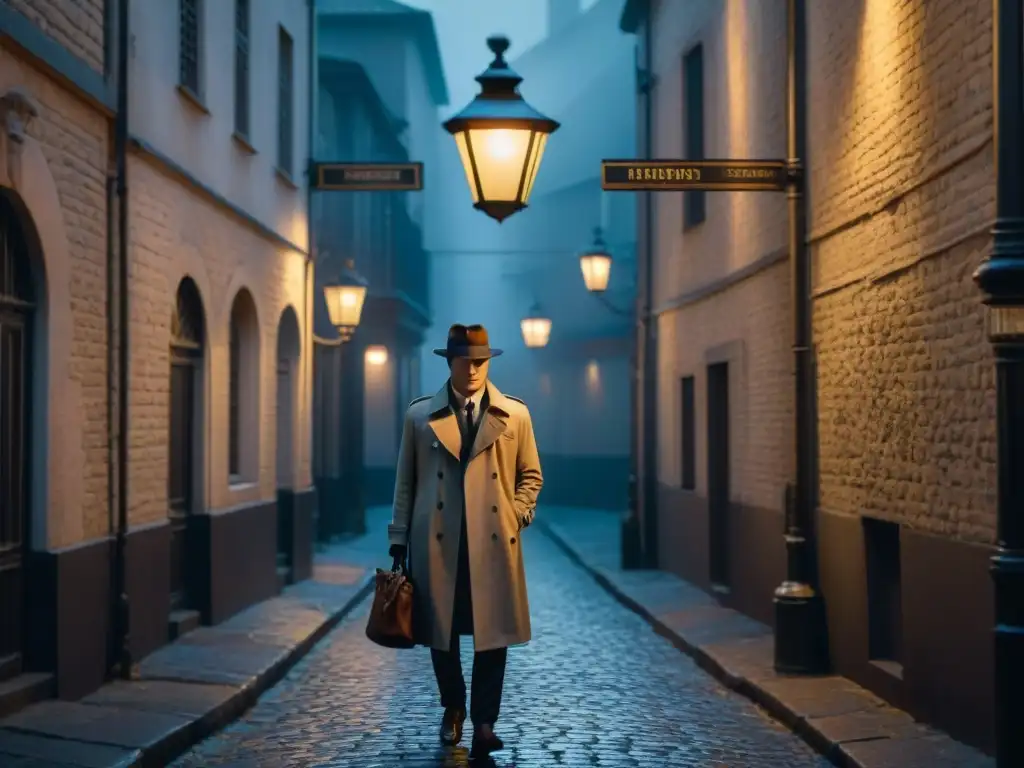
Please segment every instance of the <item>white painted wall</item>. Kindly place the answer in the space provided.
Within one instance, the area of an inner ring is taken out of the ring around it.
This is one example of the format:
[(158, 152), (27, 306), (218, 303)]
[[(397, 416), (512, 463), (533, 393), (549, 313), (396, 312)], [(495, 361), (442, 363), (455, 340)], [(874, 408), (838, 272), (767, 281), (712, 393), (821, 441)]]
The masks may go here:
[[(231, 0), (203, 0), (201, 25), (201, 108), (177, 90), (179, 74), (178, 0), (131, 0), (130, 132), (154, 147), (208, 187), (301, 248), (306, 249), (306, 200), (304, 166), (308, 153), (309, 13), (307, 0), (251, 0), (250, 29), (250, 143), (257, 152), (253, 155), (232, 138), (234, 127), (234, 33), (235, 3)], [(275, 171), (277, 157), (278, 25), (289, 31), (294, 43), (294, 166), (291, 183), (287, 183)]]

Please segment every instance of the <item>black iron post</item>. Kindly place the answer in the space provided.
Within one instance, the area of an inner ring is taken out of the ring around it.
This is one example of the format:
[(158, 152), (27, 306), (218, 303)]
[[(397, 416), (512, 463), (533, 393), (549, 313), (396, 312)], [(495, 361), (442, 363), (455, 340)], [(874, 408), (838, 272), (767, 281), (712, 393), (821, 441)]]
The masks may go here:
[(812, 538), (814, 503), (812, 490), (814, 418), (812, 394), (811, 344), (810, 265), (806, 244), (805, 156), (806, 148), (806, 0), (787, 0), (787, 194), (789, 213), (789, 241), (791, 276), (795, 399), (795, 481), (787, 495), (785, 540), (787, 552), (787, 573), (785, 581), (775, 590), (775, 668), (782, 673), (821, 674), (828, 670), (827, 634), (823, 600), (812, 584)]
[(993, 36), (994, 100), (993, 128), (996, 192), (996, 215), (990, 256), (975, 272), (974, 279), (984, 293), (983, 301), (989, 308), (989, 333), (995, 356), (997, 412), (997, 545), (991, 561), (995, 603), (994, 651), (995, 713), (995, 755), (998, 768), (1024, 765), (1024, 555), (1024, 353), (1024, 147), (1020, 141), (1024, 125), (1024, 11), (1021, 0), (994, 0)]

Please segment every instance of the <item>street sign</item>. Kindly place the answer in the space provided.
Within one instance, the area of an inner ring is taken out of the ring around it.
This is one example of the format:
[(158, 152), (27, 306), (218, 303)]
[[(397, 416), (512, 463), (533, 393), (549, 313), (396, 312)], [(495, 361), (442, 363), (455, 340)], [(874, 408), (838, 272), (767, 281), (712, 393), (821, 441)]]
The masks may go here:
[(608, 191), (680, 191), (695, 190), (718, 191), (785, 191), (787, 178), (785, 161), (776, 160), (604, 160), (602, 164), (602, 189)]
[(404, 163), (321, 162), (313, 164), (314, 189), (324, 191), (417, 191), (423, 189), (423, 164), (414, 162)]

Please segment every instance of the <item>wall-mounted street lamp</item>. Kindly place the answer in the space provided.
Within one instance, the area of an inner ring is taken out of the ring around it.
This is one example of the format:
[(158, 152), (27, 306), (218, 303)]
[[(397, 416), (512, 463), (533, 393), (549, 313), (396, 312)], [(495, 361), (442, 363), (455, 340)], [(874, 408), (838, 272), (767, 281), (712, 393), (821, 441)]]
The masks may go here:
[(365, 362), (372, 366), (382, 366), (386, 364), (388, 360), (388, 351), (387, 347), (379, 345), (373, 345), (367, 347), (364, 354)]
[(521, 329), (525, 345), (531, 349), (545, 347), (549, 342), (552, 323), (551, 319), (543, 312), (539, 305), (535, 303), (526, 317), (521, 320)]
[(343, 342), (350, 340), (360, 321), (367, 290), (367, 281), (355, 271), (354, 260), (346, 260), (339, 282), (324, 287), (324, 293), (331, 322), (338, 330)]
[(594, 232), (594, 241), (580, 256), (580, 265), (586, 289), (612, 312), (617, 315), (628, 316), (633, 315), (633, 307), (628, 307), (624, 309), (616, 306), (608, 300), (604, 293), (608, 287), (612, 262), (612, 258), (603, 239), (603, 233), (601, 227), (595, 227)]
[(606, 290), (609, 282), (612, 263), (612, 257), (608, 251), (603, 239), (601, 227), (595, 227), (594, 232), (594, 243), (580, 255), (580, 265), (586, 289), (592, 293), (601, 293)]
[(467, 107), (444, 123), (444, 128), (454, 136), (469, 185), (475, 207), (500, 223), (516, 212), (526, 208), (549, 135), (559, 128), (559, 124), (536, 110), (524, 101), (517, 89), (522, 80), (509, 66), (503, 56), (511, 43), (505, 36), (488, 37), (487, 45), (496, 56), (488, 69), (475, 78), (481, 86), (481, 91)]

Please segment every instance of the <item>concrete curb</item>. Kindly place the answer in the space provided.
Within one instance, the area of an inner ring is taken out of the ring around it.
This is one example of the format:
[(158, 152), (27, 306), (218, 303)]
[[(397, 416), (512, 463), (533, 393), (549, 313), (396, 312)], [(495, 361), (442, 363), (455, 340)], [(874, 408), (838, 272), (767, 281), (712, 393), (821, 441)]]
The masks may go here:
[(184, 728), (167, 734), (158, 741), (140, 750), (134, 759), (122, 765), (126, 768), (163, 768), (183, 755), (190, 749), (240, 718), (254, 705), (260, 696), (275, 685), (328, 634), (373, 592), (375, 572), (371, 569), (357, 590), (341, 608), (327, 617), (316, 629), (290, 649), (247, 684), (239, 688), (227, 699), (197, 718)]
[(618, 601), (648, 622), (656, 632), (690, 657), (703, 669), (728, 688), (751, 700), (765, 710), (771, 717), (787, 727), (819, 753), (841, 768), (870, 768), (846, 753), (839, 744), (817, 729), (796, 711), (744, 676), (733, 673), (711, 654), (664, 624), (644, 606), (626, 594), (609, 578), (597, 568), (591, 565), (558, 533), (545, 521), (537, 519), (536, 524), (576, 565), (584, 570), (603, 588)]

